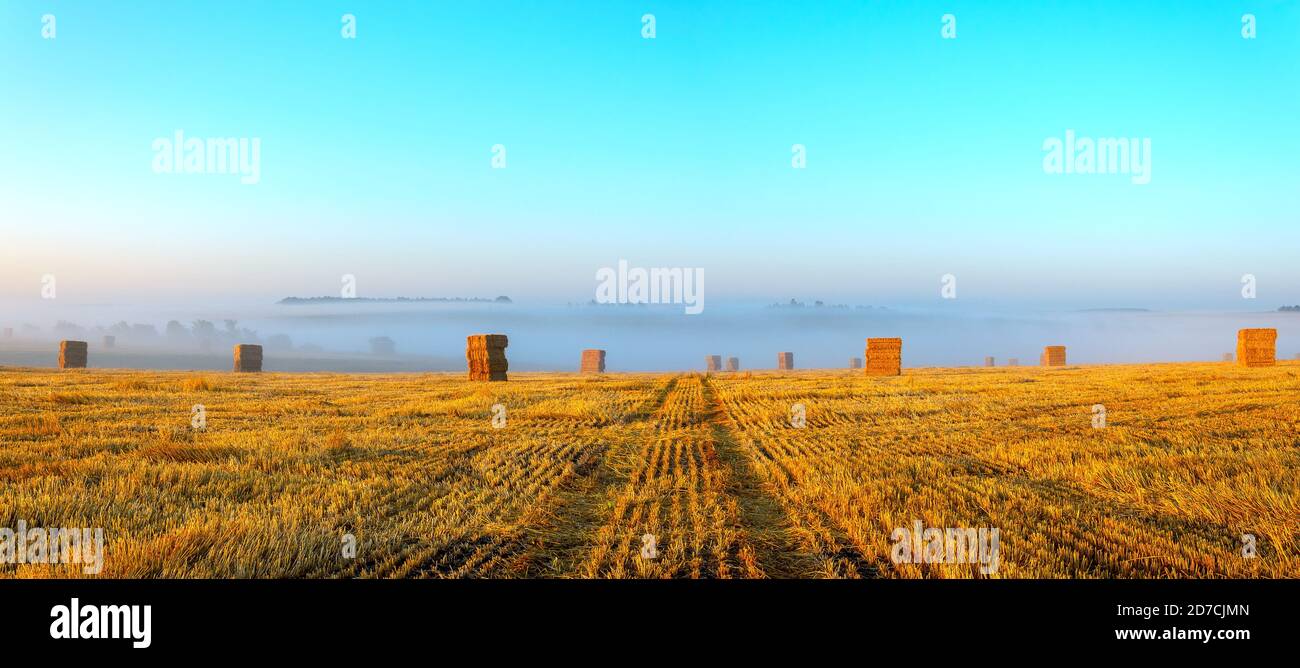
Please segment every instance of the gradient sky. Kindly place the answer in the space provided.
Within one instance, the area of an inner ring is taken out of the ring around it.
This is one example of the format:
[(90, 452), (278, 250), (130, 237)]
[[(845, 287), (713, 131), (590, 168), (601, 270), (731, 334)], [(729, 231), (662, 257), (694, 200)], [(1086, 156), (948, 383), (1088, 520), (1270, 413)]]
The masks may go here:
[[(594, 296), (596, 270), (627, 258), (633, 265), (705, 268), (707, 299), (799, 297), (881, 304), (938, 302), (940, 275), (955, 274), (962, 303), (1241, 309), (1241, 274), (1259, 277), (1259, 309), (1300, 302), (1300, 129), (1300, 3), (1290, 2), (717, 2), (84, 2), (7, 0), (0, 5), (0, 300), (35, 299), (44, 273), (57, 276), (60, 299), (95, 301), (337, 294), (341, 274), (356, 274), (361, 295), (515, 296), (584, 301)], [(154, 175), (151, 142), (179, 130), (197, 137), (261, 137), (261, 183), (248, 187), (231, 175)], [(1152, 183), (1135, 187), (1125, 175), (1044, 175), (1042, 142), (1070, 130), (1092, 137), (1150, 137)], [(940, 39), (941, 15), (957, 16), (958, 39)], [(1241, 14), (1258, 17), (1258, 39), (1241, 39)], [(356, 14), (358, 39), (342, 40), (340, 16)], [(491, 146), (506, 145), (509, 168), (491, 170)], [(794, 143), (807, 145), (808, 169), (789, 167)], [(641, 15), (656, 14), (657, 39), (641, 39)], [(57, 39), (41, 39), (41, 15), (57, 16)]]

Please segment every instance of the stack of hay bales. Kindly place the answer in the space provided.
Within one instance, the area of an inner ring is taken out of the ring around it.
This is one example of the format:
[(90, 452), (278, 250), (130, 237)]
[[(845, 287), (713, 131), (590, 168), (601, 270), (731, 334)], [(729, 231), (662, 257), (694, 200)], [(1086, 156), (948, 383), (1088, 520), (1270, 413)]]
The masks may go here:
[(794, 358), (792, 352), (779, 352), (777, 355), (778, 370), (794, 370)]
[(233, 372), (262, 372), (263, 350), (262, 345), (249, 344), (238, 344), (233, 347)]
[(606, 351), (602, 349), (584, 349), (582, 353), (580, 369), (580, 374), (595, 374), (604, 373), (605, 367)]
[(508, 362), (504, 352), (509, 343), (506, 335), (496, 334), (476, 334), (467, 337), (466, 355), (469, 369), (469, 381), (507, 381)]
[(862, 358), (858, 357), (850, 357), (849, 368), (852, 369), (859, 369), (863, 368), (863, 362)]
[(1300, 353), (1296, 353), (1295, 356), (1295, 360), (1300, 361)]
[(88, 344), (84, 341), (64, 340), (60, 342), (59, 363), (59, 368), (63, 369), (78, 368), (86, 368), (88, 359)]
[(722, 359), (720, 355), (708, 355), (706, 358), (706, 371), (720, 371), (722, 367)]
[(103, 338), (103, 346), (107, 349), (111, 349), (115, 347), (115, 336), (109, 335), (105, 335)]
[(1277, 330), (1272, 328), (1239, 329), (1236, 354), (1238, 365), (1249, 367), (1261, 367), (1274, 366), (1276, 362), (1276, 346)]
[(1009, 358), (1007, 362), (1007, 366), (1013, 367), (1017, 367), (1019, 364), (1018, 358)]
[(1233, 362), (1234, 358), (1233, 353), (1224, 353), (1222, 359), (1225, 362)]
[(992, 356), (986, 356), (984, 359), (984, 367), (995, 367), (995, 358)]
[(737, 357), (728, 357), (726, 364), (726, 370), (733, 372), (739, 371), (739, 361)]
[(1046, 346), (1041, 356), (1040, 361), (1042, 366), (1066, 366), (1066, 346)]
[(901, 354), (902, 342), (901, 338), (868, 338), (865, 352), (866, 362), (866, 376), (894, 376), (901, 375)]
[(13, 328), (9, 327), (5, 327), (3, 331), (3, 337), (7, 339), (9, 338), (13, 338)]

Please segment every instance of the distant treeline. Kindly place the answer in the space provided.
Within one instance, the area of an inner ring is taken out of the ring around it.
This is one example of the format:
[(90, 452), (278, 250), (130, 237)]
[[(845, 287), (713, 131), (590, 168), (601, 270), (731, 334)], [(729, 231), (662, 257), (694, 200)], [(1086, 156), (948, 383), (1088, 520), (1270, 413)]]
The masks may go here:
[(478, 298), (418, 297), (414, 298), (406, 297), (378, 298), (364, 297), (347, 297), (320, 296), (316, 297), (286, 297), (277, 303), (290, 305), (301, 304), (341, 303), (383, 303), (406, 302), (459, 302), (498, 303), (513, 303), (509, 296), (499, 296), (494, 299)]
[[(879, 308), (886, 311), (886, 307), (875, 307), (868, 305), (862, 305), (850, 306), (843, 304), (826, 305), (822, 300), (815, 300), (811, 306), (813, 308), (852, 309), (868, 309)], [(769, 305), (768, 308), (805, 308), (809, 305), (793, 298), (787, 303), (778, 302)]]
[[(177, 320), (168, 321), (162, 330), (152, 324), (121, 321), (110, 326), (97, 325), (88, 327), (64, 320), (57, 321), (52, 330), (52, 338), (72, 340), (87, 340), (113, 336), (114, 343), (182, 349), (198, 348), (204, 352), (237, 344), (260, 344), (270, 351), (297, 351), (318, 353), (326, 351), (319, 345), (310, 343), (295, 344), (288, 334), (278, 333), (263, 337), (255, 330), (240, 326), (238, 321), (233, 319), (222, 320), (220, 325), (208, 320), (193, 320), (188, 327)], [(371, 354), (392, 357), (398, 356), (396, 342), (388, 336), (376, 336), (368, 340)], [(41, 336), (41, 329), (34, 324), (24, 324), (21, 328), (22, 337), (30, 339), (49, 338)]]
[(1293, 305), (1291, 306), (1283, 306), (1279, 307), (1278, 311), (1283, 312), (1300, 312), (1300, 305)]
[[(165, 342), (175, 345), (195, 343), (205, 347), (216, 344), (259, 343), (263, 342), (257, 331), (239, 326), (238, 320), (224, 319), (220, 328), (212, 321), (200, 319), (192, 322), (189, 327), (176, 320), (169, 321), (161, 333), (153, 324), (119, 322), (108, 327), (102, 326), (84, 327), (76, 323), (60, 320), (53, 326), (53, 332), (58, 338), (73, 339), (82, 339), (92, 336), (112, 335), (120, 342), (151, 343)], [(286, 335), (273, 335), (265, 342), (273, 346), (291, 347), (292, 343)], [(40, 331), (38, 327), (26, 324), (23, 329), (27, 334), (34, 334)]]

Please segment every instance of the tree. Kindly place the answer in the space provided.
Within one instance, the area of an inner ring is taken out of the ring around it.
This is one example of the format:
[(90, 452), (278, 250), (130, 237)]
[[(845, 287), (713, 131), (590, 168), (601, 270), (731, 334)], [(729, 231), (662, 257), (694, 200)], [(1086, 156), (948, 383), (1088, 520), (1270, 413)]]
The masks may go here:
[(193, 322), (191, 326), (194, 336), (199, 339), (210, 340), (216, 337), (217, 333), (215, 325), (209, 321), (200, 319)]
[(131, 326), (131, 332), (134, 337), (140, 339), (152, 339), (158, 336), (157, 328), (152, 325), (137, 323)]
[(171, 320), (166, 324), (165, 331), (166, 338), (170, 341), (177, 342), (188, 340), (190, 332), (182, 324), (175, 320)]
[(266, 342), (266, 348), (273, 350), (291, 350), (293, 345), (291, 338), (284, 334), (276, 334), (269, 337)]

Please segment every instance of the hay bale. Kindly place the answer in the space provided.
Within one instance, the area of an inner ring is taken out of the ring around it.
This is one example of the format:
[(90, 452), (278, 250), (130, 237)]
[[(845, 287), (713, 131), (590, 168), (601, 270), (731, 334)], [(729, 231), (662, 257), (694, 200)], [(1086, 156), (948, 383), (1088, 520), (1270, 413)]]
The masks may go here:
[(507, 335), (495, 334), (476, 334), (467, 337), (466, 355), (468, 365), (469, 381), (507, 381), (508, 362), (505, 355), (505, 349), (508, 345)]
[(1045, 346), (1044, 350), (1040, 357), (1040, 364), (1043, 366), (1066, 366), (1066, 346), (1056, 346)]
[(859, 357), (851, 357), (849, 363), (849, 368), (854, 370), (863, 368), (863, 359)]
[(606, 351), (602, 349), (586, 349), (582, 351), (580, 369), (580, 374), (595, 374), (604, 373), (605, 367)]
[(1222, 361), (1227, 362), (1234, 362), (1234, 353), (1224, 353), (1222, 357)]
[(726, 364), (726, 370), (733, 372), (739, 371), (739, 361), (737, 357), (728, 357)]
[(986, 356), (984, 359), (984, 367), (995, 367), (995, 357), (991, 356)]
[(794, 358), (792, 352), (779, 352), (777, 355), (777, 368), (780, 370), (794, 370)]
[(372, 355), (389, 357), (396, 356), (396, 345), (394, 340), (386, 336), (372, 337), (368, 342)]
[(263, 360), (263, 349), (261, 345), (249, 344), (238, 344), (233, 347), (233, 372), (261, 372)]
[(866, 364), (865, 373), (869, 376), (896, 376), (901, 375), (901, 358), (902, 342), (901, 338), (868, 338), (865, 353)]
[(115, 336), (109, 335), (104, 335), (103, 338), (103, 347), (106, 349), (111, 349), (115, 347)]
[(63, 369), (78, 368), (86, 368), (88, 359), (88, 344), (84, 341), (64, 340), (60, 342), (59, 363), (59, 368)]
[(1007, 366), (1012, 367), (1019, 367), (1019, 362), (1018, 358), (1009, 358), (1007, 361)]
[(706, 371), (720, 371), (722, 367), (722, 359), (720, 355), (708, 355), (706, 358)]
[(3, 331), (3, 337), (7, 339), (13, 338), (13, 328), (9, 327), (5, 327)]
[(1261, 367), (1274, 366), (1276, 362), (1276, 346), (1277, 330), (1272, 328), (1239, 329), (1236, 354), (1238, 365), (1249, 367)]

